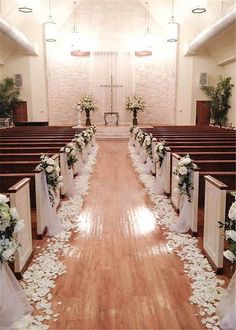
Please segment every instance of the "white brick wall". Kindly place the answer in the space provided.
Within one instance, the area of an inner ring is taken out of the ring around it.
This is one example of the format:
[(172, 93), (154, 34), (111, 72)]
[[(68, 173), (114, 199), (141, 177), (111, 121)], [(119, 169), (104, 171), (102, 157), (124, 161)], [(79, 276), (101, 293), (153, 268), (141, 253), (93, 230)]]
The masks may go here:
[[(140, 58), (136, 58), (134, 62), (135, 70), (136, 93), (142, 95), (146, 104), (145, 112), (139, 115), (139, 123), (146, 123), (173, 124), (175, 121), (175, 92), (176, 70), (176, 45), (168, 46), (164, 37), (162, 28), (155, 22), (151, 20), (150, 26), (153, 34), (154, 44), (153, 56)], [(90, 42), (90, 46), (95, 50), (105, 51), (110, 50), (129, 50), (133, 43), (144, 31), (144, 9), (138, 0), (87, 0), (81, 2), (79, 9), (79, 24), (81, 35)], [(77, 123), (77, 114), (74, 109), (78, 101), (82, 95), (89, 92), (90, 86), (90, 58), (77, 58), (69, 55), (68, 42), (68, 36), (64, 31), (69, 32), (72, 24), (72, 16), (60, 30), (60, 38), (56, 44), (47, 44), (47, 61), (48, 83), (49, 113), (49, 118), (50, 124), (63, 125), (71, 125)]]

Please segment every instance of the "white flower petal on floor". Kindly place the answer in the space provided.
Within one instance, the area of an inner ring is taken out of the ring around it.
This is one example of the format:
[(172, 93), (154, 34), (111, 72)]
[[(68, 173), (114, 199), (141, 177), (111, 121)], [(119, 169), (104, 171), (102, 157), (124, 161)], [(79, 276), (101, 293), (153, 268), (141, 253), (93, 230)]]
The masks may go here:
[[(27, 315), (13, 324), (12, 329), (15, 330), (45, 330), (49, 328), (48, 324), (43, 324), (52, 318), (55, 322), (60, 315), (52, 309), (52, 303), (50, 302), (52, 298), (51, 289), (56, 286), (57, 277), (66, 273), (66, 268), (60, 258), (68, 253), (71, 247), (72, 246), (68, 243), (73, 231), (78, 233), (79, 229), (78, 214), (80, 213), (83, 203), (84, 197), (88, 194), (89, 186), (89, 179), (95, 165), (98, 151), (98, 147), (96, 144), (92, 149), (85, 165), (83, 173), (75, 179), (75, 193), (74, 197), (67, 201), (62, 201), (61, 206), (58, 212), (58, 217), (65, 228), (65, 231), (47, 240), (47, 246), (40, 251), (33, 260), (31, 266), (25, 271), (21, 285), (25, 291), (29, 301), (34, 306), (34, 315)], [(61, 305), (62, 301), (56, 304)]]
[(170, 233), (169, 228), (178, 218), (169, 200), (166, 196), (155, 195), (153, 187), (155, 178), (151, 175), (143, 173), (143, 166), (139, 161), (139, 157), (136, 152), (135, 148), (130, 143), (128, 147), (131, 159), (134, 167), (139, 176), (140, 181), (143, 183), (146, 193), (154, 204), (153, 211), (158, 225), (162, 226), (165, 236), (168, 241), (168, 244), (180, 258), (183, 262), (184, 271), (191, 280), (192, 294), (189, 298), (190, 303), (199, 306), (199, 316), (204, 317), (201, 322), (209, 329), (219, 330), (219, 324), (216, 314), (215, 316), (216, 306), (224, 294), (226, 290), (221, 287), (225, 281), (218, 279), (211, 266), (198, 247), (198, 240), (187, 234), (182, 234), (171, 232)]

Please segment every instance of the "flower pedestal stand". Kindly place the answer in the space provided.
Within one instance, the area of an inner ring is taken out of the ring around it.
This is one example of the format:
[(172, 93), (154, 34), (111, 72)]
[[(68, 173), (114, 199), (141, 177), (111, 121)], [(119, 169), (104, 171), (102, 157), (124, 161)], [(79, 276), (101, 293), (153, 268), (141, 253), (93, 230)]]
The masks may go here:
[(85, 110), (86, 114), (86, 121), (85, 125), (88, 126), (92, 125), (91, 124), (90, 115), (90, 110)]
[(138, 125), (137, 116), (137, 110), (133, 110), (133, 126), (137, 126)]

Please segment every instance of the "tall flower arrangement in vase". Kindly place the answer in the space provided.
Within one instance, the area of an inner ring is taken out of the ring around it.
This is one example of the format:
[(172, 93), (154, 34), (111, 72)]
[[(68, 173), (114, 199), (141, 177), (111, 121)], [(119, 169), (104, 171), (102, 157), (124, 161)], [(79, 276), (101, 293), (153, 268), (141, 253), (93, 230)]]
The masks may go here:
[(86, 114), (86, 121), (85, 125), (91, 125), (90, 114), (91, 110), (93, 112), (97, 110), (97, 106), (96, 105), (97, 101), (90, 95), (84, 95), (80, 100), (78, 103), (78, 105), (77, 109), (82, 112), (85, 112)]
[(137, 113), (143, 111), (145, 106), (145, 104), (142, 97), (137, 95), (136, 95), (132, 97), (126, 97), (125, 103), (125, 107), (126, 111), (134, 113), (133, 114), (133, 124), (134, 126), (138, 125), (137, 117)]

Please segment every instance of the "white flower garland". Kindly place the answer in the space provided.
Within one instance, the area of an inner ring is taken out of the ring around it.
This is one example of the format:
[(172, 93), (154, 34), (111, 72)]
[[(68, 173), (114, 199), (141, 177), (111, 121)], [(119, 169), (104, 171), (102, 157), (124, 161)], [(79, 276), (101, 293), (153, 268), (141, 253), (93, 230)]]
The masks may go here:
[[(224, 228), (225, 232), (225, 238), (229, 244), (229, 248), (223, 252), (224, 256), (231, 262), (236, 264), (236, 201), (234, 201), (231, 206), (228, 212), (228, 218), (226, 218), (224, 223), (220, 222), (219, 221), (219, 226)], [(232, 193), (232, 195), (236, 197), (236, 193)]]
[[(24, 274), (21, 284), (24, 289), (25, 290), (29, 300), (34, 306), (34, 313), (37, 315), (28, 315), (15, 322), (12, 329), (16, 330), (45, 330), (50, 327), (44, 323), (52, 319), (56, 322), (61, 313), (53, 312), (51, 300), (52, 298), (51, 290), (56, 286), (56, 278), (66, 273), (66, 269), (60, 258), (67, 255), (72, 246), (68, 243), (73, 232), (79, 232), (78, 214), (81, 210), (84, 198), (87, 194), (89, 189), (89, 179), (96, 161), (98, 147), (95, 145), (91, 154), (90, 154), (83, 173), (75, 179), (76, 192), (74, 197), (67, 201), (61, 201), (62, 206), (58, 211), (58, 217), (66, 229), (63, 233), (52, 238), (48, 238), (47, 246), (41, 250), (33, 260), (32, 264)], [(62, 304), (59, 300), (58, 305)]]
[(63, 178), (60, 174), (60, 168), (57, 162), (53, 159), (45, 155), (40, 156), (41, 162), (37, 167), (37, 169), (42, 170), (44, 170), (46, 177), (50, 201), (53, 206), (55, 202), (54, 199), (54, 192), (58, 189), (60, 189), (63, 185)]
[[(167, 145), (165, 141), (166, 140), (162, 140), (158, 142), (157, 143), (154, 148), (153, 154), (153, 158), (155, 163), (159, 165), (157, 166), (160, 168), (162, 164), (163, 160), (166, 155), (167, 151), (170, 151), (170, 149)], [(156, 142), (156, 140), (157, 139), (153, 138), (153, 142)]]
[(67, 164), (69, 168), (72, 168), (73, 164), (77, 161), (76, 152), (76, 147), (74, 143), (75, 142), (71, 142), (67, 144), (65, 144), (67, 145), (63, 147), (59, 150), (65, 152), (67, 156)]
[(136, 153), (135, 148), (129, 145), (129, 151), (135, 169), (139, 176), (140, 181), (144, 184), (147, 193), (154, 205), (153, 209), (156, 219), (158, 225), (162, 226), (163, 231), (168, 243), (169, 248), (173, 250), (180, 258), (184, 265), (184, 271), (191, 280), (192, 294), (189, 299), (191, 305), (197, 305), (199, 309), (198, 316), (202, 318), (201, 321), (207, 328), (215, 330), (220, 330), (218, 318), (215, 314), (216, 310), (216, 306), (226, 291), (222, 286), (225, 284), (224, 280), (219, 279), (216, 275), (208, 261), (198, 247), (198, 239), (192, 237), (188, 234), (181, 234), (172, 232), (168, 229), (173, 223), (177, 221), (177, 216), (171, 204), (169, 199), (165, 196), (156, 195), (153, 188), (155, 179), (153, 176), (142, 173), (142, 166), (140, 166), (139, 159)]
[(21, 245), (16, 238), (15, 234), (22, 230), (24, 226), (24, 220), (20, 219), (18, 214), (15, 208), (9, 207), (8, 203), (10, 199), (4, 195), (0, 194), (0, 270), (2, 264), (9, 261), (13, 261), (15, 252), (19, 249)]
[(176, 167), (174, 167), (173, 172), (175, 176), (175, 178), (178, 182), (178, 190), (180, 193), (180, 195), (186, 195), (188, 199), (189, 202), (191, 202), (191, 190), (194, 189), (191, 176), (194, 169), (197, 169), (197, 167), (193, 162), (187, 153), (187, 155), (183, 157), (182, 156)]

